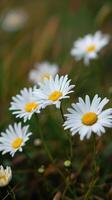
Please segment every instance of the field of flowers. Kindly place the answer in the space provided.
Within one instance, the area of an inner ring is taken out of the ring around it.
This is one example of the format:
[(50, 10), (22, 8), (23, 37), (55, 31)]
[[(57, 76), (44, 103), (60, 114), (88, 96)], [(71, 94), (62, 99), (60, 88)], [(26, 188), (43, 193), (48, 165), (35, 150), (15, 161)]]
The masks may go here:
[(58, 1), (54, 0), (1, 0), (0, 3), (0, 200), (23, 200), (21, 199), (34, 200), (112, 200), (112, 0), (62, 0)]

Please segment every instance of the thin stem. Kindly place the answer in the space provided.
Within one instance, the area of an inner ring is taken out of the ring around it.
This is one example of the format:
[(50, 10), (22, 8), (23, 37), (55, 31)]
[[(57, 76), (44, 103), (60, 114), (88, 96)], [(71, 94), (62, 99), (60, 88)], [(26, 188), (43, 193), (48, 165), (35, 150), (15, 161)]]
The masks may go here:
[(93, 136), (93, 175), (91, 183), (89, 188), (88, 189), (88, 190), (85, 196), (84, 200), (88, 200), (90, 196), (94, 186), (95, 185), (97, 181), (96, 174), (97, 170), (96, 157), (96, 138), (94, 134)]
[[(55, 164), (55, 160), (54, 160), (52, 155), (51, 152), (50, 152), (48, 147), (44, 141), (43, 132), (41, 129), (40, 125), (38, 128), (39, 128), (39, 131), (42, 142), (44, 146), (45, 151), (49, 158), (52, 163)], [(57, 170), (61, 177), (63, 178), (64, 182), (66, 182), (66, 179), (64, 175), (58, 167), (57, 166)], [(62, 107), (60, 109), (63, 120), (65, 121), (63, 112)], [(67, 186), (66, 191), (68, 188), (71, 192), (70, 184), (68, 185)], [(38, 119), (37, 115), (36, 114), (35, 117), (37, 121)]]
[(6, 195), (2, 200), (5, 200), (10, 194), (8, 191)]
[[(54, 164), (55, 164), (55, 160), (54, 160), (52, 155), (50, 151), (49, 150), (48, 146), (47, 146), (45, 141), (44, 143), (44, 139), (42, 131), (40, 125), (39, 128), (38, 126), (40, 135), (44, 148), (45, 151), (48, 156), (49, 160)], [(64, 180), (65, 178), (65, 177), (59, 168), (57, 168), (57, 169), (59, 173), (62, 177)], [(35, 115), (36, 119), (38, 119), (37, 116), (38, 115)]]
[(84, 200), (88, 200), (91, 194), (92, 190), (94, 187), (97, 181), (97, 177), (96, 179), (92, 181), (88, 190), (84, 198)]
[(66, 184), (62, 194), (62, 198), (60, 199), (65, 200), (65, 196), (68, 190), (70, 192), (73, 197), (74, 200), (76, 196), (75, 190), (74, 192), (71, 188), (72, 184), (70, 174), (69, 175), (66, 179), (66, 183), (65, 181)]
[[(43, 131), (42, 131), (40, 126), (38, 126), (39, 133), (42, 141), (42, 143), (44, 147), (45, 151), (52, 163), (54, 163), (55, 162), (51, 153), (49, 150), (48, 146), (47, 146), (45, 141), (44, 143)], [(38, 118), (36, 114), (35, 115), (36, 120), (38, 120)]]
[(70, 147), (70, 160), (72, 163), (73, 151), (72, 142), (72, 138), (70, 134), (68, 135)]
[(97, 169), (96, 158), (96, 138), (94, 134), (93, 137), (93, 146), (94, 150), (93, 155), (93, 174), (95, 177)]
[(55, 162), (52, 156), (51, 152), (50, 152), (48, 147), (44, 141), (43, 135), (41, 131), (40, 133), (40, 136), (43, 144), (44, 146), (45, 151), (47, 154), (52, 163), (54, 163)]
[[(69, 159), (72, 163), (73, 150), (72, 141), (71, 135), (69, 134), (67, 134), (68, 139), (70, 147), (70, 155)], [(65, 196), (65, 195), (67, 191), (70, 187), (70, 182), (68, 183), (66, 183), (65, 188), (62, 195), (62, 200), (64, 200)], [(65, 121), (65, 119), (63, 109), (61, 104), (60, 108), (60, 112), (63, 120), (64, 123)], [(70, 177), (71, 171), (68, 172), (70, 173), (69, 175)], [(71, 190), (71, 189), (70, 188), (70, 190)]]
[[(49, 150), (49, 149), (44, 141), (43, 134), (41, 134), (41, 138), (44, 146), (45, 151), (49, 158), (52, 163), (55, 164), (55, 160), (54, 160), (52, 155), (50, 151)], [(58, 171), (61, 176), (65, 179), (65, 177), (59, 168), (57, 168)]]
[[(72, 145), (72, 139), (70, 134), (67, 134), (68, 140), (69, 140), (70, 148), (70, 161), (72, 161), (73, 150)], [(63, 120), (64, 123), (65, 121), (65, 119), (63, 109), (61, 104), (60, 108), (60, 112)]]
[(63, 111), (62, 106), (61, 104), (60, 109), (61, 115), (64, 123), (65, 120), (64, 114)]
[(11, 187), (8, 185), (8, 191), (10, 195), (12, 200), (16, 200), (15, 194)]
[(70, 184), (68, 183), (67, 183), (63, 192), (62, 196), (62, 200), (66, 199), (65, 198), (65, 196)]

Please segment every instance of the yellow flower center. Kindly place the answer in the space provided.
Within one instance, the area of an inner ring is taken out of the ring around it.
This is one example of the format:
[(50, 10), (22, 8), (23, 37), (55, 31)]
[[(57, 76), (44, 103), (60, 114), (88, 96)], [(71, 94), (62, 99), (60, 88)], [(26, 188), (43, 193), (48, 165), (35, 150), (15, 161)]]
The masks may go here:
[(59, 99), (59, 97), (63, 96), (62, 95), (62, 92), (58, 91), (53, 91), (55, 92), (51, 93), (48, 99), (52, 101), (55, 101)]
[(1, 175), (0, 177), (0, 181), (3, 182), (7, 182), (8, 177), (4, 175)]
[(96, 113), (92, 112), (87, 112), (89, 113), (84, 114), (82, 118), (82, 122), (83, 124), (88, 126), (92, 125), (96, 123), (98, 118), (97, 117)]
[(29, 102), (31, 103), (27, 103), (25, 106), (25, 111), (28, 112), (32, 112), (32, 110), (36, 109), (38, 106), (38, 104), (34, 102)]
[(50, 79), (50, 76), (52, 76), (48, 73), (44, 73), (41, 78), (42, 81), (44, 81), (44, 79)]
[(94, 51), (95, 51), (96, 47), (97, 46), (93, 44), (93, 45), (88, 46), (86, 49), (88, 53), (90, 53)]
[(21, 145), (23, 141), (23, 139), (21, 138), (16, 138), (12, 143), (12, 147), (15, 149), (19, 148)]

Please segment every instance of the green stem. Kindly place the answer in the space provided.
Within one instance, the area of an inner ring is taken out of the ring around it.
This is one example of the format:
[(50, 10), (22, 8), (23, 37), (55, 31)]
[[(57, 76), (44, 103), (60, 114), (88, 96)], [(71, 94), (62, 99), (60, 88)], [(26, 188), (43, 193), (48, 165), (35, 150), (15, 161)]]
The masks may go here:
[(65, 196), (70, 184), (69, 183), (67, 184), (66, 185), (62, 195), (62, 200), (66, 199), (65, 198)]
[(15, 194), (11, 187), (8, 185), (8, 191), (10, 195), (12, 200), (16, 200)]
[[(38, 126), (38, 128), (41, 140), (42, 140), (42, 145), (43, 143), (44, 149), (45, 151), (52, 163), (54, 163), (55, 162), (51, 153), (49, 150), (48, 146), (47, 146), (45, 141), (44, 143), (43, 131), (43, 129), (42, 131), (40, 126)], [(38, 118), (36, 114), (35, 115), (37, 121), (38, 119)]]
[(62, 194), (62, 198), (60, 199), (65, 200), (65, 196), (68, 190), (70, 193), (73, 197), (74, 200), (76, 198), (76, 194), (74, 190), (73, 192), (73, 189), (71, 189), (72, 184), (70, 174), (69, 175), (66, 179), (65, 186), (65, 187)]
[[(68, 140), (69, 140), (70, 148), (70, 161), (72, 162), (73, 149), (72, 146), (72, 138), (70, 134), (67, 134)], [(63, 120), (64, 123), (65, 121), (65, 119), (63, 109), (61, 104), (60, 108), (60, 112)]]
[(97, 177), (96, 179), (92, 181), (88, 190), (84, 198), (84, 200), (88, 200), (95, 185), (97, 181)]
[(64, 123), (65, 120), (64, 114), (63, 111), (62, 106), (61, 104), (60, 109), (61, 115)]
[(94, 134), (93, 137), (93, 146), (94, 150), (93, 154), (94, 152), (93, 157), (93, 174), (95, 177), (97, 169), (96, 158), (96, 138)]
[(70, 149), (70, 160), (72, 163), (73, 151), (72, 142), (72, 138), (70, 134), (69, 134), (68, 138), (69, 136)]
[(44, 147), (45, 151), (52, 163), (56, 163), (55, 162), (51, 153), (52, 152), (50, 152), (48, 147), (44, 141), (44, 138), (42, 132), (40, 132), (40, 136)]
[(93, 176), (92, 181), (88, 190), (85, 196), (84, 200), (88, 200), (90, 196), (94, 186), (95, 185), (97, 180), (96, 175), (97, 170), (96, 157), (96, 138), (94, 134), (93, 136)]
[[(73, 150), (72, 143), (72, 138), (70, 134), (67, 134), (68, 142), (69, 140), (70, 150), (70, 155), (69, 159), (71, 162), (72, 163)], [(65, 186), (65, 188), (62, 195), (62, 200), (64, 200), (65, 195), (68, 189), (70, 189), (71, 191), (70, 184), (72, 183), (68, 182), (70, 183), (67, 182)], [(64, 123), (65, 121), (65, 119), (63, 109), (61, 104), (60, 108), (60, 112), (63, 120)], [(70, 172), (69, 177), (71, 173), (71, 172), (70, 170), (69, 174)]]
[[(38, 129), (39, 127), (39, 133), (44, 147), (44, 149), (48, 157), (51, 162), (51, 163), (55, 164), (55, 160), (54, 160), (52, 155), (50, 151), (49, 150), (48, 146), (47, 146), (45, 141), (44, 143), (44, 139), (43, 134), (42, 132), (43, 132), (40, 127), (39, 125)], [(59, 168), (57, 168), (57, 169), (59, 173), (62, 177), (65, 181), (65, 177)], [(38, 119), (37, 116), (38, 115), (35, 115), (36, 119)]]

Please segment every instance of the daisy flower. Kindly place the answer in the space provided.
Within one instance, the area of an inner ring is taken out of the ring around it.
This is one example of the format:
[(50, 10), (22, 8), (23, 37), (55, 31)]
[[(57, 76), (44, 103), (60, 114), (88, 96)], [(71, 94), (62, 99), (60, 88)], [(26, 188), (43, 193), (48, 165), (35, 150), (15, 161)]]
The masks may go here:
[(35, 100), (33, 93), (34, 88), (37, 88), (36, 87), (32, 88), (27, 89), (25, 88), (19, 92), (21, 93), (19, 94), (14, 97), (12, 97), (11, 107), (9, 109), (14, 112), (11, 112), (16, 115), (16, 118), (24, 118), (24, 122), (26, 122), (26, 121), (31, 119), (32, 115), (35, 113), (40, 113), (40, 109), (42, 108), (42, 104), (39, 101)]
[(17, 31), (23, 27), (27, 20), (27, 16), (28, 17), (25, 11), (23, 10), (9, 10), (11, 11), (7, 12), (5, 16), (3, 16), (2, 23), (1, 25), (3, 30), (11, 32)]
[(105, 133), (105, 127), (107, 127), (111, 128), (112, 126), (112, 109), (107, 109), (103, 111), (102, 111), (104, 106), (108, 103), (109, 100), (106, 98), (105, 97), (102, 101), (101, 98), (97, 96), (99, 95), (95, 95), (91, 103), (89, 96), (87, 94), (84, 102), (82, 98), (79, 98), (79, 102), (75, 104), (76, 103), (72, 104), (72, 108), (68, 108), (69, 114), (64, 115), (66, 116), (66, 120), (64, 123), (64, 129), (70, 129), (70, 130), (73, 136), (75, 134), (78, 132), (80, 136), (80, 139), (83, 140), (85, 136), (89, 139), (92, 133), (93, 132), (99, 136), (101, 136), (102, 133)]
[(29, 126), (25, 126), (23, 127), (22, 128), (21, 123), (15, 123), (14, 126), (10, 125), (9, 126), (6, 130), (6, 131), (1, 133), (0, 140), (0, 152), (1, 150), (2, 154), (9, 153), (13, 157), (17, 150), (22, 151), (22, 148), (25, 144), (28, 139), (29, 141), (29, 137), (32, 133), (28, 131)]
[(29, 80), (36, 84), (38, 84), (44, 81), (44, 79), (49, 79), (51, 75), (53, 78), (58, 72), (58, 66), (55, 64), (51, 64), (47, 62), (43, 62), (41, 63), (37, 63), (34, 65), (35, 69), (31, 70), (29, 73)]
[(71, 51), (71, 55), (75, 57), (76, 61), (77, 60), (85, 59), (84, 60), (85, 65), (88, 65), (90, 60), (94, 59), (98, 57), (98, 54), (101, 49), (108, 44), (110, 39), (109, 35), (105, 34), (104, 35), (101, 31), (97, 31), (94, 35), (90, 34), (87, 35), (83, 38), (79, 38), (76, 42), (75, 40), (74, 45)]
[(8, 166), (7, 165), (6, 170), (1, 164), (0, 169), (0, 187), (4, 187), (4, 186), (8, 185), (12, 178), (12, 171), (10, 167)]
[(71, 80), (68, 79), (68, 75), (63, 76), (59, 77), (59, 75), (56, 75), (55, 78), (51, 77), (49, 78), (51, 79), (45, 79), (43, 84), (40, 85), (42, 86), (38, 89), (34, 89), (34, 94), (35, 98), (38, 102), (39, 99), (45, 106), (55, 104), (57, 108), (60, 108), (60, 104), (62, 99), (69, 98), (69, 93), (73, 92), (74, 85), (70, 85)]

